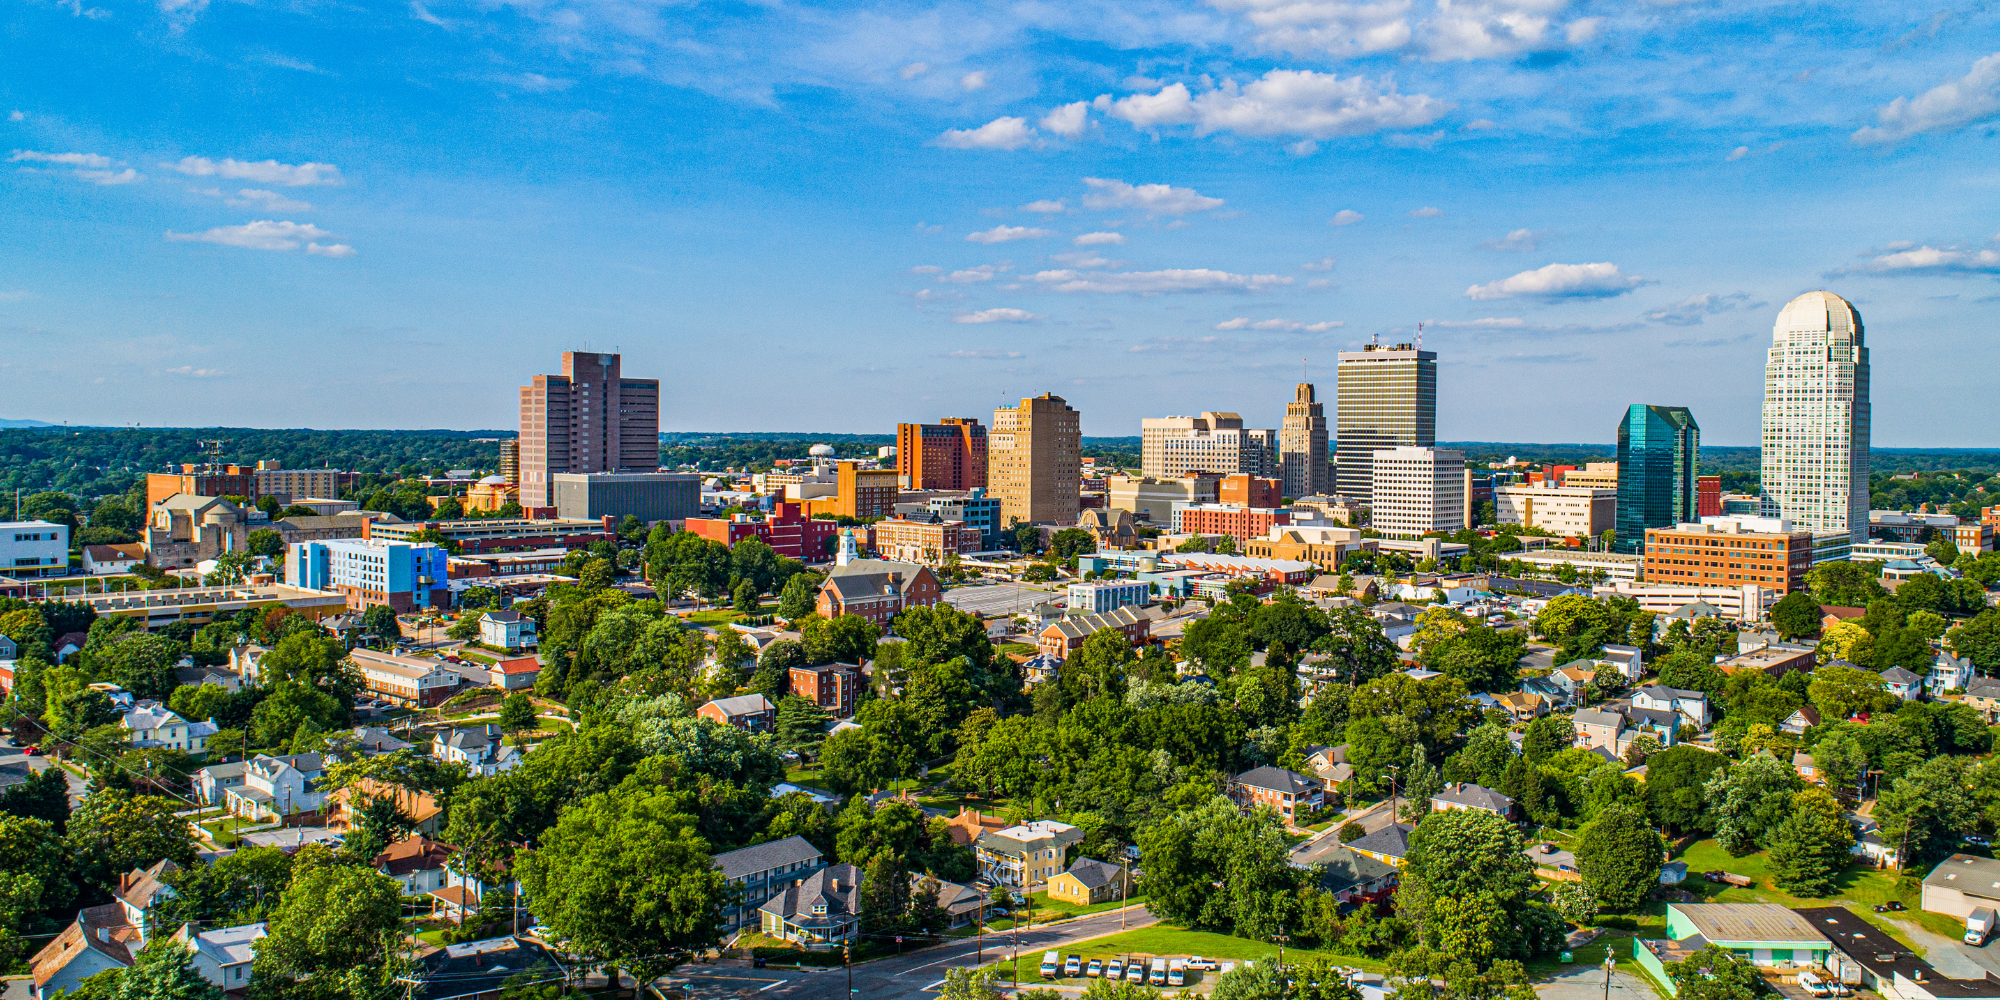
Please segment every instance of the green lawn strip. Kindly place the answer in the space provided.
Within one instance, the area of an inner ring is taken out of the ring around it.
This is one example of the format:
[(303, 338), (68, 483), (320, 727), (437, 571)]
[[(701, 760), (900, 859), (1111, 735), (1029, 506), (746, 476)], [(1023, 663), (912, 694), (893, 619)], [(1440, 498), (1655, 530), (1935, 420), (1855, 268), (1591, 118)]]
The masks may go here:
[(1127, 900), (1115, 900), (1080, 907), (1062, 900), (1051, 900), (1045, 891), (1033, 893), (1035, 913), (1039, 922), (1041, 913), (1045, 910), (1060, 916), (1081, 916), (1115, 910), (1124, 906), (1141, 904), (1144, 900), (1144, 892), (1136, 892)]
[[(1063, 959), (1076, 953), (1086, 967), (1091, 958), (1112, 959), (1138, 956), (1187, 957), (1195, 954), (1220, 961), (1276, 960), (1278, 946), (1221, 934), (1157, 925), (1055, 948)], [(1323, 959), (1336, 965), (1352, 966), (1375, 972), (1385, 971), (1385, 965), (1372, 959), (1309, 950), (1286, 948), (1283, 956), (1287, 966)], [(1044, 979), (1039, 972), (1043, 948), (1023, 949), (1018, 958), (1018, 980), (1026, 985), (1059, 982), (1075, 984), (1087, 982), (1087, 977)], [(1004, 955), (992, 967), (1011, 977), (1016, 971)], [(1201, 981), (1212, 982), (1219, 972), (1200, 973)]]
[(481, 653), (472, 652), (467, 649), (462, 648), (456, 652), (459, 658), (488, 665), (498, 663), (494, 657)]
[(824, 771), (816, 767), (803, 765), (789, 768), (786, 773), (786, 782), (815, 791), (831, 794), (824, 781)]
[[(1690, 873), (1681, 888), (1704, 895), (1704, 902), (1729, 903), (1775, 903), (1789, 908), (1845, 906), (1921, 954), (1926, 951), (1910, 938), (1901, 921), (1912, 921), (1925, 929), (1953, 939), (1963, 935), (1963, 923), (1939, 914), (1921, 912), (1920, 890), (1914, 881), (1906, 888), (1898, 885), (1898, 877), (1889, 872), (1856, 865), (1848, 868), (1834, 883), (1834, 895), (1821, 899), (1798, 897), (1780, 891), (1771, 885), (1767, 858), (1762, 851), (1736, 858), (1710, 839), (1691, 844), (1677, 859), (1687, 862)], [(1747, 889), (1706, 881), (1700, 873), (1717, 869), (1752, 878), (1755, 884)], [(1876, 913), (1872, 907), (1893, 901), (1903, 903), (1907, 911), (1895, 915)]]
[(720, 626), (747, 617), (729, 609), (713, 609), (705, 611), (697, 612), (684, 616), (683, 620), (692, 624)]

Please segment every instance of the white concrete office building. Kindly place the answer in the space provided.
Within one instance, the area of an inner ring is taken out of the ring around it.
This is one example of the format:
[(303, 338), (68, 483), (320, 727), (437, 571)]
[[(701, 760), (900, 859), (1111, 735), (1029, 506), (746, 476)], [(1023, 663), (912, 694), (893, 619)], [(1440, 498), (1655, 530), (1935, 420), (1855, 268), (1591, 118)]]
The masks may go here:
[(1867, 540), (1869, 502), (1870, 370), (1861, 317), (1849, 302), (1829, 292), (1815, 290), (1793, 299), (1779, 314), (1767, 360), (1763, 426), (1761, 484), (1764, 515), (1785, 518), (1815, 535), (1815, 563), (1824, 547), (1828, 558), (1844, 558), (1850, 546)]
[(1471, 482), (1462, 452), (1420, 447), (1400, 447), (1375, 451), (1372, 455), (1372, 526), (1387, 538), (1417, 538), (1431, 531), (1454, 532), (1469, 526)]

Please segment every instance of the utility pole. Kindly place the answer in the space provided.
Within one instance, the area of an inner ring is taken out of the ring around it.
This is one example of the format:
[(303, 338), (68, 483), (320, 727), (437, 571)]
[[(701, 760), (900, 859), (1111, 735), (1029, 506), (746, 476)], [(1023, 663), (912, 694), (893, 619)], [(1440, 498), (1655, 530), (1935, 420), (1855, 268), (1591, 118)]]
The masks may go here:
[(1616, 964), (1615, 958), (1610, 954), (1607, 948), (1607, 956), (1603, 967), (1605, 972), (1604, 989), (1604, 1000), (1608, 1000), (1611, 984), (1612, 974)]

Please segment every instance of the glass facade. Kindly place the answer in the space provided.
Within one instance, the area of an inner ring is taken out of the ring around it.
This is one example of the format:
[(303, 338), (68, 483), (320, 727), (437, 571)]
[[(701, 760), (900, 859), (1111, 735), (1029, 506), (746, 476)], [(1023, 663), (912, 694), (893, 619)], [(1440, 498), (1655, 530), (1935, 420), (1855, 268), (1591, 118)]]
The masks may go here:
[(1616, 551), (1631, 553), (1643, 551), (1646, 530), (1698, 520), (1697, 485), (1699, 429), (1688, 408), (1633, 404), (1617, 428), (1619, 471), (1616, 516)]
[(1372, 499), (1373, 452), (1400, 447), (1430, 447), (1435, 444), (1437, 389), (1436, 352), (1420, 351), (1408, 343), (1389, 347), (1371, 344), (1358, 352), (1340, 352), (1338, 362), (1336, 436), (1336, 489), (1339, 495), (1365, 503)]

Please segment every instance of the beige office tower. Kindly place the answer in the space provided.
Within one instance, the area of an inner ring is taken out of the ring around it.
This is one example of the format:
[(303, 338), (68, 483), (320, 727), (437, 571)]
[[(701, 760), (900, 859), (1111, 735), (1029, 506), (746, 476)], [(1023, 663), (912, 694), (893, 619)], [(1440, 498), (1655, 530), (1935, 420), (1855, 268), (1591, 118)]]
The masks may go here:
[(1295, 387), (1295, 398), (1287, 407), (1279, 438), (1280, 461), (1285, 495), (1293, 498), (1324, 494), (1328, 491), (1330, 477), (1328, 461), (1328, 428), (1322, 404), (1316, 400), (1316, 386), (1302, 382)]
[(623, 378), (619, 354), (564, 352), (562, 375), (536, 375), (530, 385), (520, 387), (519, 476), (521, 507), (552, 507), (551, 476), (556, 473), (655, 472), (659, 462), (658, 380)]
[(1400, 447), (1428, 448), (1435, 443), (1437, 391), (1436, 354), (1405, 343), (1392, 346), (1369, 344), (1360, 351), (1339, 353), (1336, 434), (1336, 485), (1339, 495), (1366, 503), (1372, 496), (1373, 452)]
[(1813, 291), (1795, 298), (1782, 309), (1774, 326), (1774, 340), (1767, 357), (1760, 484), (1765, 515), (1784, 518), (1815, 535), (1814, 563), (1845, 558), (1848, 546), (1866, 541), (1870, 506), (1870, 366), (1861, 317), (1849, 302), (1831, 292)]
[(1000, 502), (999, 516), (1001, 523), (1038, 522), (1072, 526), (1079, 516), (1080, 442), (1080, 415), (1060, 397), (1046, 394), (1022, 400), (1018, 407), (996, 409), (987, 439), (987, 487), (990, 495)]
[(1175, 479), (1198, 474), (1229, 475), (1244, 473), (1265, 478), (1278, 476), (1278, 436), (1276, 430), (1246, 428), (1239, 413), (1206, 411), (1197, 416), (1175, 416), (1142, 419), (1142, 475), (1158, 479)]

